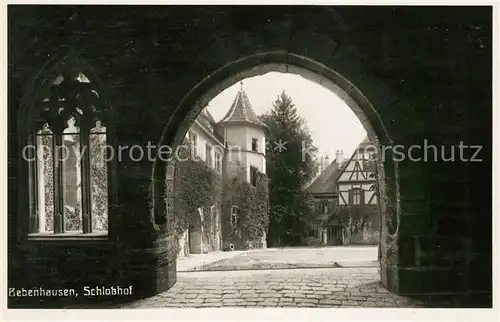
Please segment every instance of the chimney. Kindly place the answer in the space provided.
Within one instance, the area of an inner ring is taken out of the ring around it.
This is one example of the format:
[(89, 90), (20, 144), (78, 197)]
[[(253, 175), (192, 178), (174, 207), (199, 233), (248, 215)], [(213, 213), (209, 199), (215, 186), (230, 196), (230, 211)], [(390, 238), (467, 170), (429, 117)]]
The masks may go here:
[(323, 172), (324, 168), (324, 159), (323, 155), (320, 159), (319, 168), (319, 173), (321, 174)]
[(329, 157), (328, 154), (325, 158), (325, 171), (326, 169), (330, 164)]
[(341, 166), (344, 160), (343, 159), (343, 151), (340, 149), (339, 148), (336, 152), (336, 160), (338, 165)]

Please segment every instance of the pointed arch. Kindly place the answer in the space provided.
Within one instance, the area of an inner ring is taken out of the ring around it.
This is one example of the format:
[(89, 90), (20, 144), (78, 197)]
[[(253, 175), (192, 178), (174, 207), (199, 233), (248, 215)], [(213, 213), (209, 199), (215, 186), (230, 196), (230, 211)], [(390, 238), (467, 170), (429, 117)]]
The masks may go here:
[[(71, 48), (63, 47), (56, 52), (40, 69), (37, 75), (32, 79), (23, 98), (21, 106), (18, 112), (18, 119), (24, 121), (18, 123), (18, 132), (21, 136), (21, 141), (26, 140), (28, 134), (33, 127), (39, 114), (35, 105), (38, 100), (44, 101), (42, 97), (55, 83), (60, 81), (59, 76), (64, 77), (63, 73), (70, 79), (74, 80), (73, 74), (77, 78), (82, 79), (79, 74), (83, 74), (86, 80), (77, 84), (74, 82), (70, 85), (79, 85), (86, 93), (82, 99), (93, 100), (92, 89), (98, 93), (97, 98), (93, 103), (99, 103), (100, 118), (111, 127), (115, 123), (113, 111), (107, 92), (104, 86), (90, 65), (76, 51)], [(52, 95), (58, 95), (57, 89), (53, 89)]]
[(29, 187), (19, 190), (21, 200), (29, 200), (29, 205), (19, 205), (21, 237), (50, 237), (68, 235), (93, 234), (108, 235), (109, 204), (113, 194), (109, 194), (111, 171), (114, 163), (105, 156), (113, 139), (114, 117), (104, 87), (92, 69), (81, 56), (71, 49), (66, 49), (64, 54), (59, 53), (43, 67), (30, 85), (18, 114), (18, 132), (20, 136), (19, 151), (22, 157), (19, 173), (20, 185)]
[[(393, 140), (378, 111), (367, 97), (345, 76), (333, 69), (310, 58), (282, 51), (274, 51), (247, 56), (227, 64), (207, 76), (186, 94), (168, 121), (160, 138), (160, 145), (169, 142), (174, 149), (180, 144), (193, 121), (210, 100), (227, 88), (246, 78), (261, 75), (271, 71), (297, 74), (326, 88), (339, 96), (358, 117), (366, 130), (368, 140), (375, 149), (380, 152), (382, 146), (393, 146)], [(394, 163), (392, 157), (388, 156), (385, 160), (376, 159), (377, 179), (380, 197), (379, 206), (383, 222), (387, 224), (388, 235), (393, 236), (397, 235), (401, 210), (399, 202), (399, 173), (398, 165)], [(174, 198), (173, 193), (175, 166), (175, 162), (169, 160), (165, 162), (157, 160), (153, 163), (152, 176), (153, 185), (152, 194), (153, 203), (151, 217), (153, 222), (160, 225), (165, 225), (171, 230), (167, 223), (173, 222), (174, 214)]]

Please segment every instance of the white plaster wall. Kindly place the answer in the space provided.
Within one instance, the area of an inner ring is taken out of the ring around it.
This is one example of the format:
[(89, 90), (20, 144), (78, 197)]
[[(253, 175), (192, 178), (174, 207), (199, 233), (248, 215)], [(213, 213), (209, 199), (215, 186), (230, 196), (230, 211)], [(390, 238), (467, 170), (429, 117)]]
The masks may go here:
[(224, 131), (225, 138), (229, 147), (233, 146), (234, 147), (238, 147), (242, 149), (247, 149), (247, 128), (243, 126), (239, 125), (226, 125)]
[(190, 132), (196, 133), (197, 137), (197, 160), (207, 161), (206, 148), (206, 144), (209, 144), (211, 147), (211, 156), (212, 162), (211, 167), (215, 169), (215, 153), (224, 151), (223, 147), (219, 142), (209, 135), (206, 132), (199, 128), (197, 124), (195, 124), (191, 127)]

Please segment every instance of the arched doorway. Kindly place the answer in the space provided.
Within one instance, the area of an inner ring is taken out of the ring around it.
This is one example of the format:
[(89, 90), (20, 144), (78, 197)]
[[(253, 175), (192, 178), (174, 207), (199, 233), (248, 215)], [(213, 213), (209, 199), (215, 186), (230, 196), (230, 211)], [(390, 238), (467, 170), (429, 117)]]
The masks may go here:
[[(369, 139), (380, 151), (382, 146), (390, 146), (392, 141), (376, 109), (360, 90), (342, 75), (311, 59), (301, 56), (279, 51), (249, 56), (229, 64), (204, 79), (189, 93), (185, 97), (175, 112), (187, 115), (180, 124), (175, 123), (173, 118), (166, 125), (161, 142), (169, 141), (174, 149), (181, 143), (193, 121), (207, 103), (226, 88), (248, 77), (261, 75), (272, 71), (297, 74), (321, 85), (335, 93), (344, 100), (360, 120), (367, 132)], [(398, 200), (397, 165), (387, 153), (383, 158), (377, 160), (378, 183), (379, 191), (379, 207), (382, 225), (380, 254), (387, 253), (388, 240), (396, 239), (398, 220)], [(166, 169), (166, 187), (167, 194), (165, 199), (167, 204), (165, 217), (167, 222), (173, 221), (175, 215), (175, 209), (167, 205), (174, 205), (173, 189), (175, 177), (175, 167), (171, 164), (157, 162), (154, 166), (154, 175), (163, 173), (162, 169)], [(381, 277), (384, 284), (388, 285), (387, 276), (382, 268)], [(206, 93), (201, 93), (195, 89), (210, 87)], [(280, 63), (285, 60), (289, 60), (288, 64)], [(157, 186), (158, 191), (162, 191), (163, 187)], [(157, 182), (162, 182), (159, 176)], [(169, 135), (170, 139), (165, 138)]]

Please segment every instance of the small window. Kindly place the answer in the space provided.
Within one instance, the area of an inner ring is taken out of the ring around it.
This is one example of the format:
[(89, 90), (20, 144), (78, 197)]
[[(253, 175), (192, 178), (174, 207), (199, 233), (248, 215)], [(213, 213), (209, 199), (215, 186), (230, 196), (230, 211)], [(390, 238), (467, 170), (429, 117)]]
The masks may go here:
[(328, 200), (324, 200), (324, 199), (319, 201), (319, 207), (318, 211), (325, 214), (328, 213), (329, 209), (328, 202), (329, 204)]
[(222, 158), (221, 154), (216, 152), (215, 155), (215, 168), (218, 173), (221, 173), (222, 171)]
[(316, 204), (317, 211), (320, 212), (321, 212), (323, 208), (323, 204), (321, 200), (318, 200)]
[(212, 147), (208, 144), (206, 144), (205, 158), (206, 162), (209, 166), (209, 167), (213, 167), (212, 151)]
[(364, 172), (365, 171), (369, 171), (367, 172), (375, 171), (376, 167), (376, 165), (375, 160), (371, 160), (369, 158), (368, 160), (364, 160), (363, 165)]
[(198, 138), (196, 133), (192, 132), (190, 132), (189, 135), (189, 142), (193, 151), (193, 153), (196, 157), (198, 154)]
[(355, 205), (359, 205), (362, 204), (362, 190), (359, 188), (354, 188), (350, 190), (351, 194), (351, 204)]
[(231, 211), (231, 225), (234, 227), (236, 227), (238, 223), (239, 215), (239, 208), (236, 206), (232, 206)]
[(258, 185), (257, 184), (258, 170), (256, 167), (250, 166), (250, 183), (254, 186)]
[(259, 151), (259, 147), (258, 140), (257, 138), (252, 138), (252, 151), (257, 152)]

